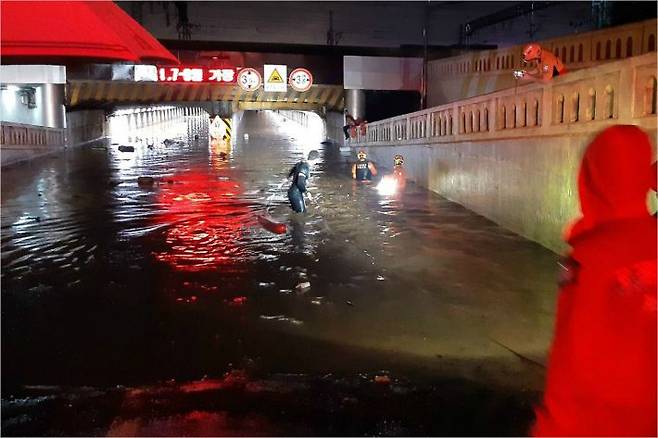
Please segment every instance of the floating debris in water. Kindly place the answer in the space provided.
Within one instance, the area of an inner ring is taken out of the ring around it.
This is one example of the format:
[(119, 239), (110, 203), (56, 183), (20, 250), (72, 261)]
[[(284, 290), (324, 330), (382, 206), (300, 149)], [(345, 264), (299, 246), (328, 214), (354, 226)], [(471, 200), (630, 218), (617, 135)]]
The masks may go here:
[(303, 321), (290, 317), (286, 317), (285, 315), (261, 315), (260, 318), (266, 320), (281, 321), (288, 322), (294, 325), (302, 325)]
[(142, 177), (138, 177), (137, 182), (139, 186), (152, 186), (155, 184), (155, 180), (153, 177), (149, 177), (143, 176)]
[(389, 376), (387, 375), (376, 375), (374, 378), (374, 382), (380, 384), (385, 384), (387, 385), (391, 383), (391, 380)]
[(234, 298), (228, 302), (229, 306), (231, 306), (235, 307), (244, 305), (247, 301), (247, 297), (245, 296), (239, 296)]
[(310, 282), (301, 282), (303, 283), (299, 283), (295, 288), (295, 291), (299, 294), (301, 294), (306, 293), (309, 289), (310, 291), (311, 286)]

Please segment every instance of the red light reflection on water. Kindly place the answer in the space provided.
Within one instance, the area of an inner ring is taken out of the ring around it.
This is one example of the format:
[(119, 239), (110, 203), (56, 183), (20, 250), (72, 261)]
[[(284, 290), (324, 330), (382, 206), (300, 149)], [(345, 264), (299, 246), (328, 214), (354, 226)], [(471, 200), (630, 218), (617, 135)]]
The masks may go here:
[(237, 199), (242, 192), (242, 188), (238, 182), (224, 176), (199, 172), (191, 172), (172, 177), (174, 184), (170, 184), (159, 193), (158, 203), (164, 212), (155, 217), (155, 223), (168, 225), (165, 237), (166, 248), (154, 254), (157, 259), (168, 264), (177, 270), (189, 272), (195, 272), (215, 269), (223, 267), (236, 267), (243, 259), (244, 250), (239, 241), (243, 235), (244, 229), (251, 217), (249, 208)]

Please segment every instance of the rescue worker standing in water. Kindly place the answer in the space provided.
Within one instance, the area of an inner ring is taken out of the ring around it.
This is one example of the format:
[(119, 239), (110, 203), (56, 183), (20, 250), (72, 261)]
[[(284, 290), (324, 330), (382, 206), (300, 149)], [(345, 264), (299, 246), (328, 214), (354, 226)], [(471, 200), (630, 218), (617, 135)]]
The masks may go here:
[(370, 181), (372, 177), (377, 175), (377, 170), (375, 165), (371, 161), (367, 160), (367, 155), (364, 150), (360, 150), (357, 154), (358, 161), (352, 165), (352, 178), (358, 181)]
[(527, 45), (524, 49), (522, 55), (522, 63), (532, 65), (532, 70), (516, 70), (513, 74), (518, 79), (546, 82), (550, 81), (553, 77), (567, 73), (567, 70), (562, 61), (550, 51), (543, 48), (538, 43), (533, 43)]
[(404, 188), (406, 181), (406, 172), (403, 167), (404, 159), (402, 155), (396, 154), (394, 157), (394, 161), (393, 176), (396, 182), (398, 188)]
[(292, 177), (292, 183), (288, 190), (288, 198), (292, 209), (298, 213), (302, 213), (306, 211), (304, 195), (307, 191), (306, 184), (310, 174), (311, 167), (308, 161), (311, 161), (316, 159), (319, 155), (317, 151), (314, 150), (309, 153), (307, 161), (303, 160), (294, 165), (289, 173), (288, 178)]

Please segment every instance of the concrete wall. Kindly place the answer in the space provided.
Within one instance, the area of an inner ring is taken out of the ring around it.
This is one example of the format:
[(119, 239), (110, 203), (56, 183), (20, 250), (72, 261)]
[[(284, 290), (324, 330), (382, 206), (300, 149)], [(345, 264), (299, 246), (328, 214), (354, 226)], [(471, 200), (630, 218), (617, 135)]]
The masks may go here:
[(39, 126), (2, 122), (0, 125), (0, 165), (2, 166), (34, 158), (63, 150), (65, 146), (66, 130), (59, 128), (50, 128)]
[(85, 110), (81, 111), (74, 111), (66, 113), (67, 123), (67, 145), (74, 147), (103, 138), (108, 135), (109, 125), (103, 110)]
[(27, 125), (34, 125), (52, 128), (65, 128), (65, 96), (66, 70), (64, 66), (48, 65), (0, 65), (0, 79), (2, 87), (0, 87), (0, 121), (9, 123)]
[[(34, 85), (8, 86), (8, 88), (0, 90), (0, 121), (13, 123), (42, 126), (53, 128), (65, 128), (64, 115), (65, 111), (64, 102), (64, 84), (36, 84)], [(34, 97), (31, 105), (26, 104), (29, 93)]]
[(344, 89), (369, 90), (411, 90), (420, 91), (421, 87), (423, 71), (423, 58), (415, 58), (375, 57), (369, 56), (345, 56), (343, 68)]
[[(63, 151), (68, 147), (79, 147), (94, 141), (100, 140), (110, 135), (110, 120), (103, 110), (80, 110), (67, 112), (66, 117), (67, 129), (57, 129), (40, 126), (3, 122), (0, 127), (2, 136), (0, 142), (0, 165), (3, 166), (40, 157), (46, 155)], [(118, 130), (114, 134), (114, 139), (118, 141), (126, 141), (131, 131), (150, 127), (189, 115), (201, 115), (203, 110), (198, 106), (183, 106), (179, 107), (160, 105), (148, 106), (117, 110), (113, 119)]]
[(30, 124), (22, 124), (10, 122), (2, 122), (1, 126), (2, 136), (0, 140), (0, 165), (3, 166), (40, 157), (46, 155), (63, 151), (68, 147), (79, 146), (89, 142), (103, 138), (108, 134), (108, 124), (104, 112), (100, 110), (89, 110), (85, 111), (77, 111), (66, 113), (66, 122), (67, 128), (52, 128)]
[[(517, 86), (511, 71), (521, 68), (521, 55), (524, 45), (517, 45), (501, 49), (473, 52), (460, 56), (431, 61), (428, 66), (428, 101), (430, 107)], [(543, 47), (557, 54), (564, 62), (569, 71), (573, 71), (616, 60), (644, 54), (656, 50), (656, 29), (657, 21), (656, 19), (580, 34), (540, 41)], [(620, 47), (619, 53), (616, 46)]]
[(547, 85), (535, 84), (469, 99), (369, 124), (367, 133), (351, 145), (355, 148), (367, 147), (372, 158), (385, 165), (391, 163), (394, 153), (403, 153), (410, 177), (417, 183), (453, 200), (511, 230), (560, 253), (565, 247), (560, 234), (567, 223), (577, 217), (579, 211), (576, 180), (580, 159), (584, 149), (596, 134), (606, 127), (616, 124), (635, 124), (643, 128), (655, 142), (656, 132), (656, 59), (654, 54), (647, 54), (575, 72), (555, 79)]
[(327, 113), (325, 118), (326, 128), (326, 140), (333, 144), (342, 146), (345, 142), (344, 138), (344, 134), (342, 129), (345, 123), (345, 121), (343, 113), (331, 111)]
[(284, 110), (276, 110), (275, 112), (280, 116), (297, 125), (301, 128), (305, 139), (313, 144), (323, 142), (328, 142), (335, 145), (344, 145), (344, 135), (342, 129), (344, 122), (344, 117), (342, 113), (330, 111), (323, 117), (313, 112), (306, 111)]

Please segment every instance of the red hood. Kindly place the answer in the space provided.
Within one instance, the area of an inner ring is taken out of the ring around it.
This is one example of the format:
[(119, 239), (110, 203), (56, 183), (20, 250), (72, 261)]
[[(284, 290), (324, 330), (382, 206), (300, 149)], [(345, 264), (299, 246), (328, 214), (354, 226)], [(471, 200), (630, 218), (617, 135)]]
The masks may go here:
[(599, 225), (618, 220), (646, 217), (649, 213), (647, 207), (647, 194), (651, 186), (652, 149), (647, 135), (638, 127), (631, 125), (616, 125), (601, 132), (587, 148), (581, 164), (578, 181), (579, 194), (582, 216), (570, 232), (570, 239)]

